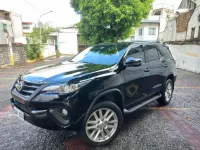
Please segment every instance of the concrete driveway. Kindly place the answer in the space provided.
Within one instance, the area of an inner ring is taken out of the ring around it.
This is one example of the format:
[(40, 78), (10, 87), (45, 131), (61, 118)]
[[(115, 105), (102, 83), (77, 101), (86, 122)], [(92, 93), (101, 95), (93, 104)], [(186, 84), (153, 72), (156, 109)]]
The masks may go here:
[(0, 149), (4, 150), (25, 149), (30, 150), (53, 149), (84, 150), (90, 149), (101, 150), (133, 150), (137, 149), (144, 150), (160, 149), (167, 150), (171, 149), (176, 150), (200, 149), (200, 75), (180, 70), (178, 70), (178, 77), (173, 97), (171, 104), (165, 107), (159, 107), (157, 102), (154, 102), (132, 114), (125, 117), (124, 125), (117, 139), (115, 140), (109, 145), (99, 148), (93, 148), (86, 145), (75, 132), (59, 131), (50, 131), (33, 126), (20, 120), (13, 115), (11, 107), (9, 104), (9, 99), (11, 98), (10, 91), (11, 88), (18, 75), (29, 69), (39, 66), (58, 62), (69, 59), (65, 58), (57, 59), (51, 58), (31, 65), (6, 69), (0, 69), (0, 145)]

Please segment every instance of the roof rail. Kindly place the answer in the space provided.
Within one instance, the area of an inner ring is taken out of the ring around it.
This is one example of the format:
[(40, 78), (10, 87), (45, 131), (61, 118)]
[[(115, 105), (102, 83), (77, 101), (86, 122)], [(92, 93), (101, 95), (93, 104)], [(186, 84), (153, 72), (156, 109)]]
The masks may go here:
[(133, 43), (160, 43), (160, 41), (133, 41)]

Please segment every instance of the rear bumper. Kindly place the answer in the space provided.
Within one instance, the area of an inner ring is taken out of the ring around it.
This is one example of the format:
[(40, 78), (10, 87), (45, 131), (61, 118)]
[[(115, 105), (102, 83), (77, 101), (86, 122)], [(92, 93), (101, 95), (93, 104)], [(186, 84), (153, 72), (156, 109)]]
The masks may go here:
[[(40, 110), (35, 109), (30, 111), (30, 112), (25, 111), (17, 105), (16, 104), (14, 99), (13, 98), (10, 100), (12, 107), (16, 107), (22, 111), (24, 112), (24, 120), (28, 122), (33, 125), (43, 128), (53, 130), (65, 129), (70, 130), (77, 130), (78, 128), (78, 122), (75, 124), (71, 124), (70, 122), (69, 115), (65, 116), (62, 116), (61, 113), (63, 108), (59, 107), (60, 108), (51, 108)], [(65, 108), (66, 110), (66, 107)]]

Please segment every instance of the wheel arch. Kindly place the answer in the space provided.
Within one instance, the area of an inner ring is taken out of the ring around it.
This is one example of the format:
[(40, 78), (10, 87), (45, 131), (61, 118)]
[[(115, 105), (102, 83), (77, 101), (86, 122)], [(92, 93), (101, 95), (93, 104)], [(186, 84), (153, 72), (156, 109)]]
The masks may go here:
[(90, 105), (88, 110), (87, 111), (86, 115), (90, 112), (94, 105), (100, 102), (107, 101), (108, 101), (108, 98), (112, 98), (111, 102), (113, 102), (119, 107), (122, 112), (123, 112), (124, 106), (125, 103), (124, 98), (120, 90), (116, 88), (115, 89), (111, 89), (103, 92), (101, 93), (97, 96), (96, 96)]
[(172, 73), (168, 75), (166, 79), (166, 82), (169, 78), (170, 79), (174, 82), (173, 83), (175, 82), (175, 78), (174, 73), (173, 75)]

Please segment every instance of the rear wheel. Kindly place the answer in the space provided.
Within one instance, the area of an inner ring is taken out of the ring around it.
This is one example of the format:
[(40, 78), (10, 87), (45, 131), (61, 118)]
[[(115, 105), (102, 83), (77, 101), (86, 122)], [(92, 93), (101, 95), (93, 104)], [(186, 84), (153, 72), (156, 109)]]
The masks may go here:
[(157, 100), (161, 105), (166, 105), (170, 103), (173, 93), (174, 88), (174, 84), (171, 79), (168, 79), (165, 84), (165, 86), (162, 92), (162, 97), (161, 98)]
[(111, 102), (101, 102), (103, 103), (99, 103), (96, 105), (94, 107), (91, 111), (85, 118), (83, 122), (83, 124), (82, 133), (83, 137), (87, 143), (93, 146), (101, 146), (109, 143), (116, 138), (122, 125), (123, 121), (123, 117), (121, 111), (117, 105)]

